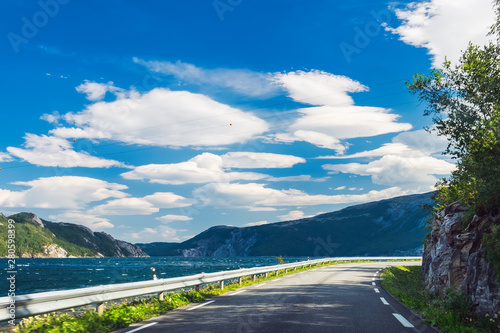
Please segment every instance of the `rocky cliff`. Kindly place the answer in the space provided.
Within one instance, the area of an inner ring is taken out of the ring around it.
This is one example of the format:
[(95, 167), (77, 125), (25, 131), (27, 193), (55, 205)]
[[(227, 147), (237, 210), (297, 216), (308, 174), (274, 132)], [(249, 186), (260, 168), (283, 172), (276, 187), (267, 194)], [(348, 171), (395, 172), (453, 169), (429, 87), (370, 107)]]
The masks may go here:
[[(52, 244), (48, 245), (43, 245), (42, 247), (42, 251), (31, 253), (25, 252), (20, 254), (21, 259), (22, 258), (76, 258), (76, 256), (69, 254), (65, 249), (60, 246), (56, 244)], [(102, 257), (104, 257), (102, 255), (98, 254), (95, 256)]]
[(500, 309), (500, 292), (496, 274), (493, 265), (485, 259), (485, 251), (482, 240), (484, 235), (491, 233), (493, 227), (500, 222), (500, 214), (489, 214), (481, 217), (475, 216), (469, 226), (464, 230), (461, 223), (461, 219), (466, 213), (459, 203), (453, 203), (441, 211), (434, 219), (431, 232), (426, 239), (427, 244), (423, 254), (422, 273), (427, 289), (436, 292), (442, 292), (449, 288), (460, 290), (471, 297), (475, 310), (479, 313), (497, 313)]
[[(196, 243), (196, 247), (181, 250), (182, 256), (187, 257), (206, 257), (210, 256), (215, 257), (224, 257), (247, 256), (249, 255), (251, 247), (255, 244), (257, 238), (256, 234), (252, 234), (247, 237), (242, 234), (242, 229), (228, 226), (217, 226), (209, 229), (208, 231), (211, 235), (202, 238)], [(230, 233), (227, 236), (226, 233)]]

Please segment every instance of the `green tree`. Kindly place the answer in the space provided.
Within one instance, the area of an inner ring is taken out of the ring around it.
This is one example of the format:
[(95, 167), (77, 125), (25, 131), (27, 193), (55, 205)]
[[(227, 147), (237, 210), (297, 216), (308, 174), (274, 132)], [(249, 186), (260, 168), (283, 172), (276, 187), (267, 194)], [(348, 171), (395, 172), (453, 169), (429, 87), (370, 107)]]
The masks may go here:
[(497, 17), (497, 21), (492, 25), (490, 32), (491, 35), (496, 35), (497, 37), (497, 41), (500, 41), (500, 0), (496, 0), (494, 1), (495, 5), (495, 9)]
[[(452, 65), (450, 61), (445, 61), (442, 69), (433, 69), (429, 75), (414, 75), (412, 80), (407, 83), (408, 89), (426, 104), (425, 115), (432, 116), (435, 125), (432, 129), (439, 135), (447, 137), (449, 143), (445, 152), (457, 160), (457, 168), (448, 179), (444, 179), (438, 184), (440, 189), (437, 196), (438, 204), (447, 204), (459, 200), (470, 208), (470, 214), (485, 212), (494, 208), (500, 201), (500, 38), (488, 45), (481, 47), (469, 44), (456, 65)], [(491, 33), (500, 36), (500, 15), (499, 20), (492, 28)], [(496, 14), (500, 13), (500, 0), (496, 0)]]

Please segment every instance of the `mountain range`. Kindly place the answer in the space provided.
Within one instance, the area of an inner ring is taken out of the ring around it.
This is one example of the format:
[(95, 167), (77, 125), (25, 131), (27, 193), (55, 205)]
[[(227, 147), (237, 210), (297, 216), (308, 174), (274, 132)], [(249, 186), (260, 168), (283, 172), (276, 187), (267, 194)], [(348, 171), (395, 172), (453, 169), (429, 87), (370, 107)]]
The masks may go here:
[(332, 256), (374, 256), (397, 255), (420, 255), (423, 250), (423, 241), (428, 232), (424, 228), (431, 216), (432, 198), (433, 192), (423, 194), (403, 196), (385, 200), (352, 206), (338, 211), (302, 219), (241, 228), (232, 226), (214, 226), (194, 237), (181, 243), (166, 243), (160, 242), (145, 244), (136, 244), (151, 256), (220, 257), (245, 256), (309, 256), (313, 257)]
[[(420, 255), (423, 250), (422, 242), (428, 232), (423, 229), (431, 214), (430, 208), (433, 204), (432, 193), (404, 196), (349, 207), (333, 212), (302, 219), (248, 227), (214, 226), (194, 237), (181, 243), (173, 243), (161, 242), (133, 244), (119, 240), (103, 232), (95, 232), (83, 225), (68, 223), (46, 221), (31, 213), (23, 212), (6, 217), (0, 213), (0, 233), (7, 236), (8, 218), (16, 221), (16, 257), (136, 257), (149, 256), (220, 257), (247, 256), (308, 256), (313, 257), (336, 256)], [(0, 239), (0, 257), (7, 257), (7, 237)]]

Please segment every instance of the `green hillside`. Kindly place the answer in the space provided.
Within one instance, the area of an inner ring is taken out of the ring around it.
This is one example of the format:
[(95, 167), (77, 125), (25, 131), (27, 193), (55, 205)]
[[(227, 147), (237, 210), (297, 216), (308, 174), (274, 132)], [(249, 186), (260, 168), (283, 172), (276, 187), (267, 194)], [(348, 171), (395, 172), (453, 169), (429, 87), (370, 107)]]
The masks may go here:
[(132, 244), (114, 239), (113, 237), (103, 232), (94, 232), (90, 229), (82, 225), (67, 223), (60, 223), (52, 222), (41, 219), (34, 214), (23, 212), (6, 217), (0, 214), (0, 230), (2, 237), (0, 237), (0, 257), (7, 257), (7, 251), (8, 219), (12, 219), (15, 221), (16, 239), (16, 257), (96, 257), (100, 256), (111, 257), (136, 257), (147, 256), (147, 254), (138, 247)]
[[(97, 252), (71, 243), (63, 239), (58, 238), (48, 229), (39, 227), (31, 222), (30, 213), (21, 213), (6, 217), (0, 214), (0, 235), (8, 235), (8, 219), (13, 219), (17, 222), (15, 223), (16, 237), (16, 257), (25, 256), (35, 256), (44, 253), (44, 246), (55, 244), (67, 251), (69, 256), (82, 257), (92, 257), (97, 256)], [(7, 257), (7, 237), (0, 237), (0, 257)]]

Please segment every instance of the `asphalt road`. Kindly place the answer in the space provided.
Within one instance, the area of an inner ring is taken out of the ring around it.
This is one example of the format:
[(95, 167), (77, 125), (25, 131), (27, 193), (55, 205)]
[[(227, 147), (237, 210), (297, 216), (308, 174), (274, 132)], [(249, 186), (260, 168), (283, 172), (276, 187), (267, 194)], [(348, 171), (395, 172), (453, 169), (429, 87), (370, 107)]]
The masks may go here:
[[(170, 332), (188, 333), (209, 332), (236, 332), (240, 333), (251, 332), (365, 332), (369, 333), (408, 332), (438, 332), (432, 328), (422, 323), (420, 319), (399, 303), (380, 287), (379, 271), (391, 263), (371, 263), (367, 264), (346, 264), (323, 267), (250, 286), (213, 298), (209, 300), (173, 310), (163, 315), (115, 332), (123, 333)], [(409, 265), (418, 263), (404, 263)]]

